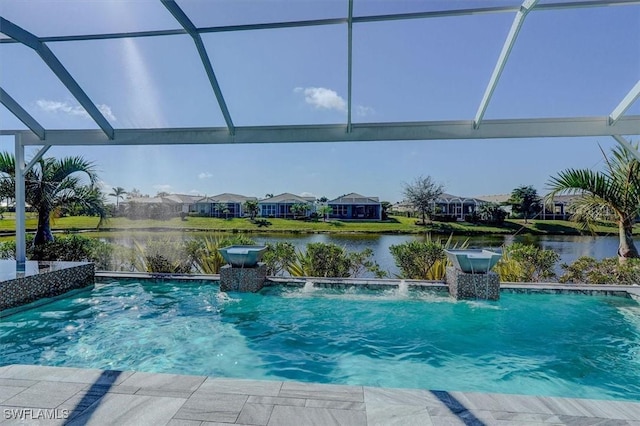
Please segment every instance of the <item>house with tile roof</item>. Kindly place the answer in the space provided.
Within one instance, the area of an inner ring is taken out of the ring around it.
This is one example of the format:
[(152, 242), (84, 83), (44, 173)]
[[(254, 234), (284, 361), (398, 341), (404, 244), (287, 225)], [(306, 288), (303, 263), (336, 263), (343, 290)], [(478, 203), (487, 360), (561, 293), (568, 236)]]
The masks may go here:
[(332, 213), (328, 217), (342, 220), (382, 220), (382, 205), (377, 197), (364, 196), (356, 193), (350, 193), (339, 197), (333, 200), (328, 201), (327, 204), (332, 209)]
[(315, 197), (304, 197), (289, 193), (283, 193), (278, 195), (261, 200), (258, 202), (259, 208), (259, 215), (263, 217), (274, 218), (294, 218), (294, 213), (290, 210), (295, 205), (303, 205), (307, 207), (305, 214), (306, 218), (316, 211), (315, 206)]
[(224, 218), (242, 217), (246, 214), (243, 209), (243, 205), (245, 202), (250, 200), (257, 201), (257, 197), (249, 197), (237, 194), (228, 193), (224, 193), (213, 196), (205, 197), (195, 202), (194, 212), (201, 216)]

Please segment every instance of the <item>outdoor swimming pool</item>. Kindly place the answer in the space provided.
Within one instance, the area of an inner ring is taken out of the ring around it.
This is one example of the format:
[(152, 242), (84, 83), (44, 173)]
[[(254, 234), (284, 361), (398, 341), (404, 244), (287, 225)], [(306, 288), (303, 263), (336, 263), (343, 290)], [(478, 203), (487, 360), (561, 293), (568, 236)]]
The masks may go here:
[(499, 302), (454, 301), (444, 294), (417, 290), (406, 293), (395, 289), (383, 291), (268, 287), (258, 294), (223, 294), (213, 284), (174, 282), (157, 283), (123, 282), (119, 284), (98, 284), (91, 290), (4, 318), (0, 324), (0, 365), (16, 363), (220, 376), (239, 378), (288, 380), (395, 387), (548, 395), (602, 399), (640, 399), (640, 306), (634, 300), (617, 297), (504, 294)]

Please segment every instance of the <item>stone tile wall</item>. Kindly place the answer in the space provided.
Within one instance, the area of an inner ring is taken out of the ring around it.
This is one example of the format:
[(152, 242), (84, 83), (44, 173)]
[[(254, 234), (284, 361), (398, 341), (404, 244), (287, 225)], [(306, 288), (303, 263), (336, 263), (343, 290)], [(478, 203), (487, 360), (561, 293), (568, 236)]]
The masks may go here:
[(64, 293), (70, 290), (82, 288), (94, 283), (94, 275), (95, 269), (93, 263), (76, 263), (63, 269), (52, 267), (50, 266), (56, 262), (40, 262), (40, 273), (23, 277), (19, 277), (6, 281), (0, 282), (0, 311), (11, 308), (13, 308), (47, 297), (53, 297)]
[(228, 291), (251, 292), (257, 292), (263, 288), (266, 277), (266, 265), (263, 263), (259, 263), (257, 267), (238, 268), (234, 268), (230, 265), (223, 266), (220, 270), (220, 291), (226, 292)]
[(499, 300), (500, 296), (500, 285), (498, 273), (490, 272), (483, 274), (475, 274), (465, 273), (452, 267), (446, 267), (446, 281), (449, 288), (450, 295), (456, 299), (476, 299)]

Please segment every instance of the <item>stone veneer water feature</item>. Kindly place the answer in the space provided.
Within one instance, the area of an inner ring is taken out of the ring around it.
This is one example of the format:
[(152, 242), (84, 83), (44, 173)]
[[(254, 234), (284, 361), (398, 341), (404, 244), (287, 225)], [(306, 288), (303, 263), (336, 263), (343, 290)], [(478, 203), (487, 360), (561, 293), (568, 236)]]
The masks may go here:
[(220, 291), (259, 292), (263, 287), (267, 272), (266, 264), (260, 262), (263, 255), (267, 250), (267, 246), (251, 245), (234, 245), (219, 249), (220, 254), (228, 264), (224, 266), (220, 269)]
[(95, 283), (95, 268), (93, 263), (79, 262), (49, 262), (27, 261), (24, 272), (16, 272), (16, 262), (12, 260), (0, 260), (0, 311), (20, 306), (44, 298), (58, 296), (71, 290), (82, 288)]
[(498, 274), (494, 272), (490, 272), (483, 274), (475, 274), (463, 272), (453, 267), (446, 267), (446, 282), (448, 286), (450, 295), (457, 300), (464, 299), (474, 299), (497, 300), (500, 298), (500, 283)]
[(444, 251), (446, 255), (453, 267), (446, 267), (445, 280), (449, 288), (449, 294), (457, 300), (462, 299), (474, 299), (497, 300), (500, 298), (500, 283), (498, 274), (489, 271), (498, 262), (501, 257), (501, 253), (493, 252), (488, 250), (466, 249), (452, 249)]

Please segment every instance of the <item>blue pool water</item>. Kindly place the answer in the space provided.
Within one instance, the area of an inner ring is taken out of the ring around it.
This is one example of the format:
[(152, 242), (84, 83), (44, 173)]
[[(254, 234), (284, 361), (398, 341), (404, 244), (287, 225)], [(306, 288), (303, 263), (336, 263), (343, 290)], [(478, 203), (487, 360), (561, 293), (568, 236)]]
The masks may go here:
[(4, 318), (0, 324), (0, 365), (16, 363), (207, 375), (259, 379), (295, 380), (343, 384), (547, 395), (591, 398), (640, 400), (640, 306), (631, 299), (612, 297), (504, 294), (499, 302), (453, 301), (443, 294), (415, 291), (405, 293), (394, 290), (385, 291), (314, 289), (271, 287), (258, 294), (220, 294), (216, 285), (173, 283), (124, 283), (97, 285), (94, 289)]

